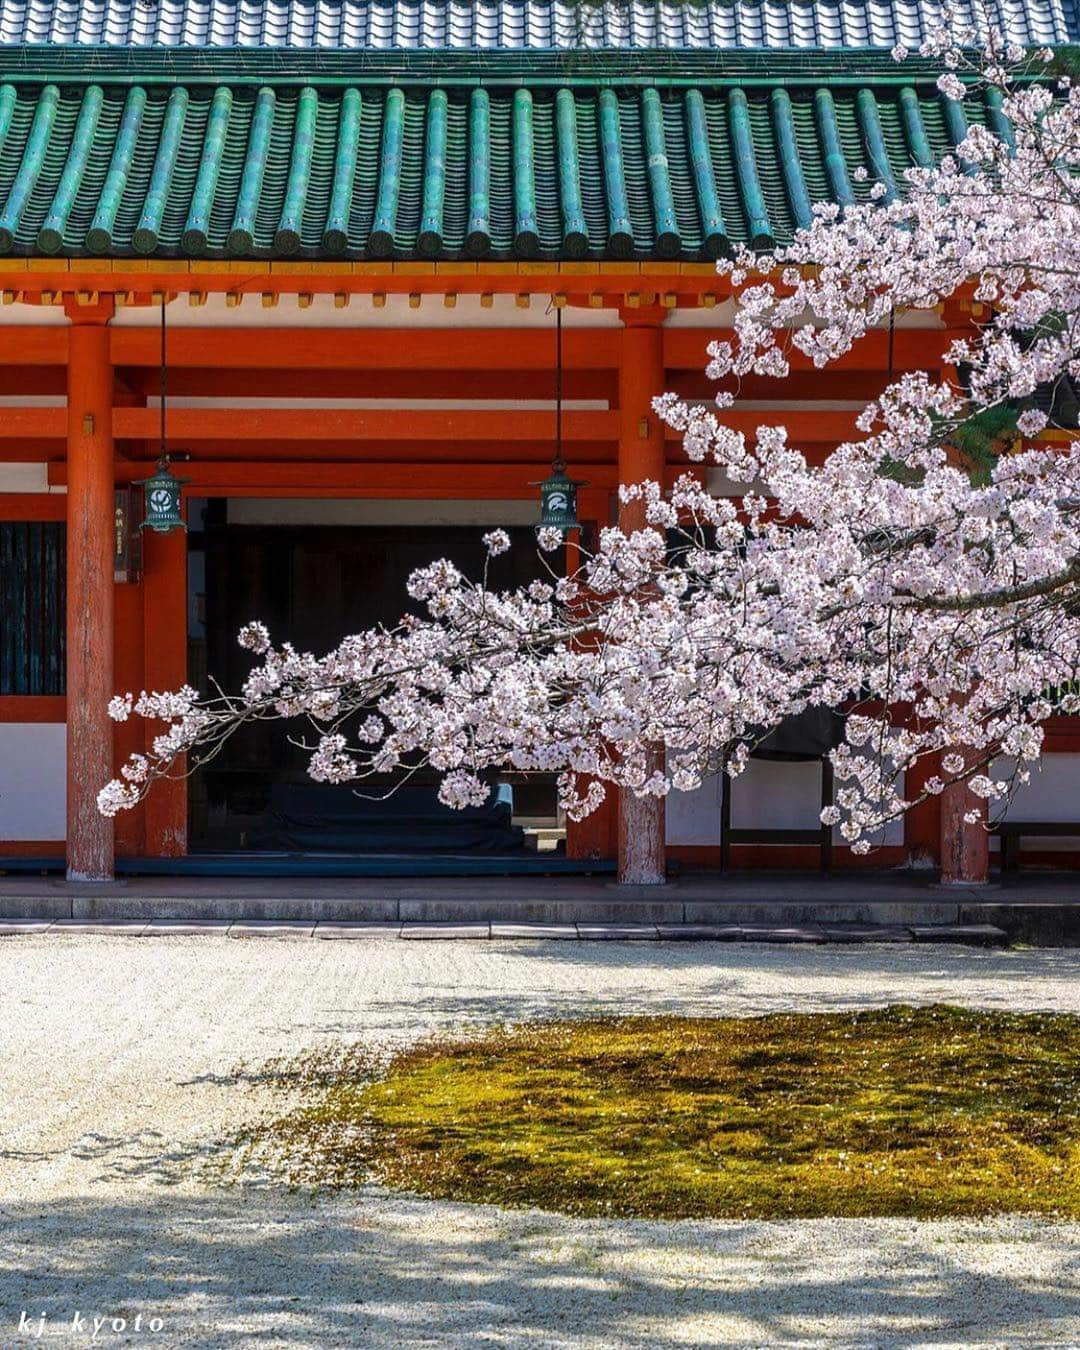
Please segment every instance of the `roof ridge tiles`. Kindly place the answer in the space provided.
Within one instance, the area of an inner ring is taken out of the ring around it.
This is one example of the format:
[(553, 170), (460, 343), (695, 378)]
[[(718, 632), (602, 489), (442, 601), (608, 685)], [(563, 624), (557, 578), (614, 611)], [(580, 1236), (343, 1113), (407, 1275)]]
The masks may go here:
[[(915, 48), (942, 16), (941, 0), (345, 0), (343, 0), (0, 0), (0, 45), (59, 45), (134, 48), (271, 48), (277, 50), (384, 50), (593, 51), (826, 50), (889, 49), (898, 43)], [(954, 0), (957, 22), (986, 23), (990, 16), (1003, 27), (1010, 41), (1036, 45), (1070, 43), (1080, 35), (1076, 0)]]

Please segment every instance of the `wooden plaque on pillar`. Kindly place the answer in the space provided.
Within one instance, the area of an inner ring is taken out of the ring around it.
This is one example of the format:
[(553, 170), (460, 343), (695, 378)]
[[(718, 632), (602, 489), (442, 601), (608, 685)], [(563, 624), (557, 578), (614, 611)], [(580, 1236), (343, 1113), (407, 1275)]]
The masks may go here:
[(138, 516), (138, 495), (129, 485), (114, 489), (114, 583), (126, 584), (138, 581), (142, 568), (142, 540)]

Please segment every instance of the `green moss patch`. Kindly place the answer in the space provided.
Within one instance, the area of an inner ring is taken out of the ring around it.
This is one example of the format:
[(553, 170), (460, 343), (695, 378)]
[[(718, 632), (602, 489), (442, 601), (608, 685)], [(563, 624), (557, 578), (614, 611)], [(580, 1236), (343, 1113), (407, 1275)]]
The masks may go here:
[(541, 1023), (495, 1029), (475, 1038), (429, 1041), (379, 1062), (360, 1049), (274, 1066), (300, 1106), (259, 1131), (254, 1141), (280, 1154), (293, 1181), (341, 1187), (371, 1181), (437, 1198), (545, 1208), (581, 1215), (683, 1217), (970, 1216), (1012, 1211), (1080, 1217), (1080, 1016), (901, 1007), (848, 1014), (781, 1014), (749, 1019), (644, 1017)]

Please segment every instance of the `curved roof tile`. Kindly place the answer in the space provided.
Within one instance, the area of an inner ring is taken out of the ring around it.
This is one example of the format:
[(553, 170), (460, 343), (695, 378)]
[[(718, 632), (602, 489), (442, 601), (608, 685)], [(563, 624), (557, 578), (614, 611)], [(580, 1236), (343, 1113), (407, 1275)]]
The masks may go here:
[[(788, 239), (818, 201), (867, 200), (875, 180), (901, 191), (905, 169), (952, 151), (957, 133), (943, 95), (931, 88), (891, 87), (872, 94), (857, 85), (779, 89), (753, 82), (730, 88), (517, 87), (374, 87), (330, 89), (280, 79), (265, 85), (32, 86), (0, 83), (0, 102), (11, 114), (0, 152), (0, 253), (93, 256), (371, 258), (714, 258), (737, 243)], [(994, 123), (993, 104), (974, 92), (963, 105), (968, 119)]]
[[(0, 0), (0, 44), (49, 44), (145, 47), (267, 47), (301, 49), (485, 49), (489, 50), (612, 49), (834, 49), (889, 48), (899, 42), (914, 48), (941, 18), (940, 0), (611, 0), (593, 5), (574, 0)], [(987, 13), (995, 13), (1012, 42), (1055, 45), (1077, 40), (1077, 0), (956, 0), (952, 7), (958, 22), (983, 23)]]

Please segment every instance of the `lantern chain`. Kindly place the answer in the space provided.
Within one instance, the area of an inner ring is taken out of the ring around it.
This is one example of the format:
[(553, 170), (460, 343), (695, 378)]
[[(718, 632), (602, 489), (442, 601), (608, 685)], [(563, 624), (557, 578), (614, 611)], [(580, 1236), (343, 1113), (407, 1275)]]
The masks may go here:
[(556, 429), (554, 469), (556, 473), (565, 471), (565, 462), (562, 449), (563, 375), (562, 318), (562, 309), (558, 306), (555, 311), (556, 317), (556, 349), (555, 394)]
[(161, 299), (160, 318), (160, 451), (159, 459), (162, 465), (167, 464), (166, 443), (167, 360), (166, 345), (166, 299), (163, 292)]

